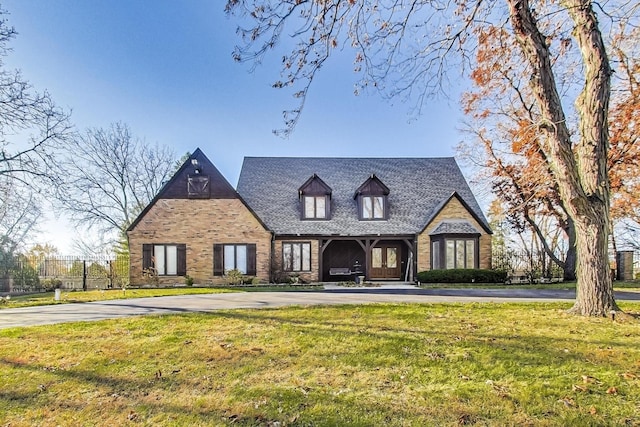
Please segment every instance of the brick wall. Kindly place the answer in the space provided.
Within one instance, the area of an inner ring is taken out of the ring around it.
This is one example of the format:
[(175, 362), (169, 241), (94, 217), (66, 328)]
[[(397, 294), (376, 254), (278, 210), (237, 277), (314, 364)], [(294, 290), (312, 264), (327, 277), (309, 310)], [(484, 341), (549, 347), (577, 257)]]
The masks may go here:
[[(223, 283), (225, 279), (213, 275), (213, 245), (220, 243), (256, 243), (256, 276), (264, 282), (269, 281), (271, 242), (271, 233), (266, 230), (239, 199), (160, 199), (151, 208), (133, 230), (128, 233), (131, 257), (130, 280), (132, 285), (148, 284), (149, 280), (142, 276), (142, 244), (186, 244), (186, 260), (187, 274), (193, 278), (196, 284), (210, 284)], [(169, 284), (184, 283), (184, 277), (168, 276), (159, 278), (160, 284)]]
[(438, 226), (441, 221), (455, 219), (462, 220), (466, 220), (482, 233), (479, 239), (479, 268), (486, 269), (491, 268), (491, 235), (486, 233), (482, 227), (473, 217), (457, 198), (453, 197), (447, 204), (418, 237), (418, 272), (431, 269), (431, 246), (430, 233)]

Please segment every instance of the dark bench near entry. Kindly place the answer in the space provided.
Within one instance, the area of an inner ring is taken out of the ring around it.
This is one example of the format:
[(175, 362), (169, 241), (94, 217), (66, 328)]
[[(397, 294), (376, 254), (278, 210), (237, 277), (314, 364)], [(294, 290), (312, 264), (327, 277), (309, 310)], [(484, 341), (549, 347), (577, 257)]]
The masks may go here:
[(329, 273), (332, 276), (340, 276), (338, 275), (344, 276), (348, 276), (352, 274), (352, 273), (350, 268), (330, 268)]

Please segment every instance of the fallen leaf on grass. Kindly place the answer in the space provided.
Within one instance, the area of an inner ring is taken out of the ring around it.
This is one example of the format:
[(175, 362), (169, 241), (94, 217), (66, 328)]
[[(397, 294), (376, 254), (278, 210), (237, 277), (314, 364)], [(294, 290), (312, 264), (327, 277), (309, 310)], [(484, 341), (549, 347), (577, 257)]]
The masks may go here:
[(630, 372), (625, 372), (621, 374), (622, 377), (626, 379), (636, 379), (639, 377), (635, 374)]
[(572, 389), (573, 391), (584, 392), (588, 391), (588, 388), (583, 386), (573, 384)]
[(575, 402), (572, 398), (568, 397), (564, 397), (566, 398), (559, 399), (558, 402), (562, 403), (566, 406), (569, 407), (573, 407), (575, 406)]
[(133, 412), (135, 411), (130, 411), (127, 417), (128, 420), (131, 421), (135, 421), (138, 417), (137, 413)]
[(607, 394), (617, 395), (617, 388), (615, 387), (609, 387), (606, 391)]
[(472, 424), (475, 422), (472, 416), (468, 414), (462, 414), (458, 419), (458, 425), (467, 425)]
[(601, 381), (594, 377), (586, 375), (582, 375), (582, 379), (584, 383), (589, 384), (587, 383), (592, 383), (601, 384)]
[(589, 412), (591, 415), (595, 415), (597, 414), (597, 410), (596, 410), (595, 406), (591, 406), (589, 410)]

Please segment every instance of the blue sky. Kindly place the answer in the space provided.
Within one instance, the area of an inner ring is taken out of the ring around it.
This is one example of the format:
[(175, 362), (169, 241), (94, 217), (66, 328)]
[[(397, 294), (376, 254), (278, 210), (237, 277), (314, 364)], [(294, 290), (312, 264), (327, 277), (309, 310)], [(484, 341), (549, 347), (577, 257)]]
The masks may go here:
[(236, 184), (243, 156), (312, 156), (429, 157), (454, 156), (454, 148), (464, 136), (458, 130), (462, 121), (457, 95), (433, 100), (418, 118), (411, 118), (410, 107), (400, 100), (388, 101), (373, 93), (354, 96), (353, 91), (357, 75), (353, 73), (351, 52), (338, 53), (322, 71), (311, 89), (303, 115), (293, 135), (286, 140), (273, 135), (271, 131), (282, 126), (281, 111), (296, 105), (289, 91), (273, 89), (271, 85), (279, 76), (279, 60), (283, 52), (276, 52), (252, 74), (248, 64), (234, 63), (230, 55), (239, 39), (234, 32), (238, 21), (225, 15), (222, 1), (191, 0), (187, 1), (5, 0), (1, 6), (9, 12), (8, 21), (19, 33), (11, 45), (13, 51), (5, 60), (6, 66), (21, 69), (25, 77), (39, 90), (48, 90), (59, 105), (72, 110), (72, 119), (77, 128), (106, 127), (117, 120), (129, 124), (134, 134), (148, 142), (172, 146), (178, 156), (199, 146), (232, 184)]

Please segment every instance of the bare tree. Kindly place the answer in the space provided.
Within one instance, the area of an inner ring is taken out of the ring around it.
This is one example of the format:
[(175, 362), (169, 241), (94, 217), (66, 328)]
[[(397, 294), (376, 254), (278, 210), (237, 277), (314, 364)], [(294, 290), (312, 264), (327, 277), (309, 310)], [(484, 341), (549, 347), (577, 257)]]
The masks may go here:
[[(595, 10), (606, 20), (605, 31), (614, 22), (637, 20), (640, 11), (634, 2), (612, 1), (602, 4), (584, 0), (568, 0), (557, 2), (530, 2), (526, 0), (506, 0), (498, 2), (456, 0), (447, 1), (398, 0), (391, 2), (376, 0), (286, 0), (273, 3), (267, 0), (228, 0), (226, 10), (245, 19), (238, 31), (244, 43), (234, 53), (235, 60), (259, 63), (266, 53), (276, 48), (285, 33), (296, 45), (282, 57), (282, 77), (273, 86), (293, 89), (300, 102), (297, 107), (285, 113), (285, 135), (295, 127), (314, 78), (333, 50), (347, 46), (353, 47), (355, 70), (362, 73), (359, 87), (374, 87), (389, 96), (405, 96), (416, 101), (418, 109), (428, 96), (441, 89), (443, 80), (454, 66), (464, 72), (471, 69), (482, 34), (499, 27), (513, 35), (517, 49), (505, 52), (504, 61), (527, 70), (529, 88), (540, 116), (531, 130), (540, 134), (540, 150), (569, 217), (573, 220), (576, 229), (577, 269), (577, 294), (573, 313), (603, 316), (616, 309), (609, 269), (607, 246), (609, 227), (609, 188), (607, 158), (608, 145), (607, 118), (611, 85), (611, 69), (601, 26)], [(563, 83), (554, 72), (556, 62), (551, 50), (566, 40), (571, 41), (578, 66), (573, 71), (580, 81), (574, 90), (560, 91)], [(576, 111), (577, 132), (572, 133), (567, 120), (567, 110)], [(562, 39), (547, 39), (547, 29), (557, 29)]]
[(157, 193), (165, 181), (169, 179), (175, 163), (175, 155), (169, 148), (157, 145), (148, 145), (133, 136), (128, 126), (122, 123), (114, 123), (107, 129), (96, 128), (87, 130), (84, 134), (78, 135), (70, 142), (64, 159), (61, 163), (61, 171), (66, 179), (57, 197), (64, 211), (68, 213), (75, 224), (93, 231), (93, 237), (98, 236), (99, 240), (105, 235), (110, 246), (118, 240), (135, 218)]
[(9, 26), (5, 17), (7, 12), (0, 9), (0, 175), (29, 184), (38, 178), (45, 178), (49, 181), (55, 181), (56, 175), (52, 173), (51, 165), (55, 162), (54, 152), (67, 140), (71, 130), (68, 113), (57, 107), (47, 92), (37, 93), (22, 76), (19, 70), (6, 70), (2, 58), (10, 52), (9, 42), (17, 35), (15, 29)]
[(39, 199), (28, 186), (21, 183), (6, 176), (0, 176), (0, 243), (4, 246), (3, 252), (8, 253), (12, 253), (25, 247), (20, 247), (25, 241), (30, 232), (34, 230), (36, 224), (42, 213), (40, 208), (41, 204)]
[(57, 107), (47, 92), (39, 93), (26, 81), (18, 70), (7, 70), (2, 59), (10, 52), (9, 42), (17, 35), (15, 29), (9, 25), (5, 17), (7, 12), (0, 8), (0, 239), (4, 253), (13, 253), (25, 240), (28, 235), (34, 228), (41, 215), (41, 201), (39, 193), (53, 183), (58, 181), (52, 167), (56, 162), (55, 153), (66, 140), (71, 131), (68, 113)]

